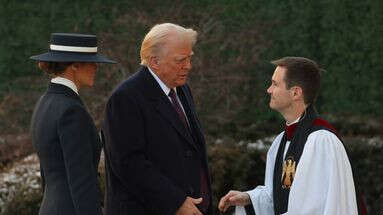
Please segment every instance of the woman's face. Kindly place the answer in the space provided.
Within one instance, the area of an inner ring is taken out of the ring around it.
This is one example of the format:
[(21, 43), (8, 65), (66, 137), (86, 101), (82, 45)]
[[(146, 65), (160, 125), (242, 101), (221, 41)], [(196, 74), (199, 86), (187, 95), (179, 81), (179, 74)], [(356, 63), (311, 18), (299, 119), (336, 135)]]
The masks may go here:
[(83, 86), (92, 87), (94, 83), (94, 77), (98, 66), (97, 63), (78, 63), (77, 66), (76, 76), (77, 82), (80, 86)]

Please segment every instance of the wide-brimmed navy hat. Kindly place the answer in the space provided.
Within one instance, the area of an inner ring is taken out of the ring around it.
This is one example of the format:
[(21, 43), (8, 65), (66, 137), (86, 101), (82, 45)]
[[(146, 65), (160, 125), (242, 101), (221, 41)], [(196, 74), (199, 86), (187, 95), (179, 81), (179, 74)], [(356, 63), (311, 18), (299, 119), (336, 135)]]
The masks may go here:
[(49, 51), (45, 53), (39, 55), (31, 56), (30, 59), (47, 62), (84, 62), (107, 63), (117, 63), (115, 61), (108, 59), (102, 55), (97, 53), (97, 37), (94, 35), (77, 34), (67, 33), (52, 33), (51, 36)]

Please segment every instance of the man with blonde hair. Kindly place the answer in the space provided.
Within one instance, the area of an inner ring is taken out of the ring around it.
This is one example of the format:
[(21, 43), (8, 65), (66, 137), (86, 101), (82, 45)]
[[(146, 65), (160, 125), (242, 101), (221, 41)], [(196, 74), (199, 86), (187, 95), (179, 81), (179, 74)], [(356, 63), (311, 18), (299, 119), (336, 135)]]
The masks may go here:
[(171, 23), (165, 23), (154, 26), (145, 37), (141, 46), (141, 65), (137, 72), (119, 85), (113, 92), (106, 105), (104, 129), (107, 179), (105, 210), (107, 215), (128, 214), (151, 215), (189, 215), (212, 214), (210, 177), (208, 169), (204, 136), (196, 113), (190, 89), (186, 83), (191, 66), (192, 48), (196, 42), (197, 32)]

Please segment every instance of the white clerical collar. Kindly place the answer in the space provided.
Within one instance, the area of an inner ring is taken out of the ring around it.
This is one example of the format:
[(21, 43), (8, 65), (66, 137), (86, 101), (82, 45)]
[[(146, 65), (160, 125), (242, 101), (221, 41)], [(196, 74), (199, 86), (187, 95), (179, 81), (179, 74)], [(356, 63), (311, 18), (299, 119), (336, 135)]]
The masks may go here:
[(290, 123), (289, 124), (286, 120), (286, 125), (289, 126), (298, 122), (299, 122), (300, 118), (299, 116), (296, 120)]
[[(163, 82), (151, 69), (148, 65), (147, 67), (148, 69), (152, 75), (158, 83), (165, 94), (166, 95), (168, 96), (170, 91), (170, 88), (164, 83)], [(176, 88), (174, 88), (175, 93), (177, 93)]]
[(76, 86), (73, 81), (70, 80), (62, 77), (56, 76), (58, 77), (56, 77), (52, 79), (51, 78), (51, 83), (54, 83), (63, 85), (68, 87), (72, 90), (77, 94), (79, 94), (78, 91), (77, 87)]

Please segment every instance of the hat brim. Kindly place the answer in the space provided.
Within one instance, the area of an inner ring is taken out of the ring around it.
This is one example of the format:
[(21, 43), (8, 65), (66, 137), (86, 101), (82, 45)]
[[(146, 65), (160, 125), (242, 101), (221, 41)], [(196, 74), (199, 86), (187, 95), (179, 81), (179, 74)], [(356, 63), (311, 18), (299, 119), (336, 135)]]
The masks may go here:
[(32, 56), (31, 55), (30, 59), (38, 61), (51, 62), (84, 62), (105, 63), (109, 63), (114, 64), (118, 62), (111, 60), (100, 54), (92, 53), (85, 53), (71, 52), (53, 51), (49, 51), (49, 52), (38, 55)]

